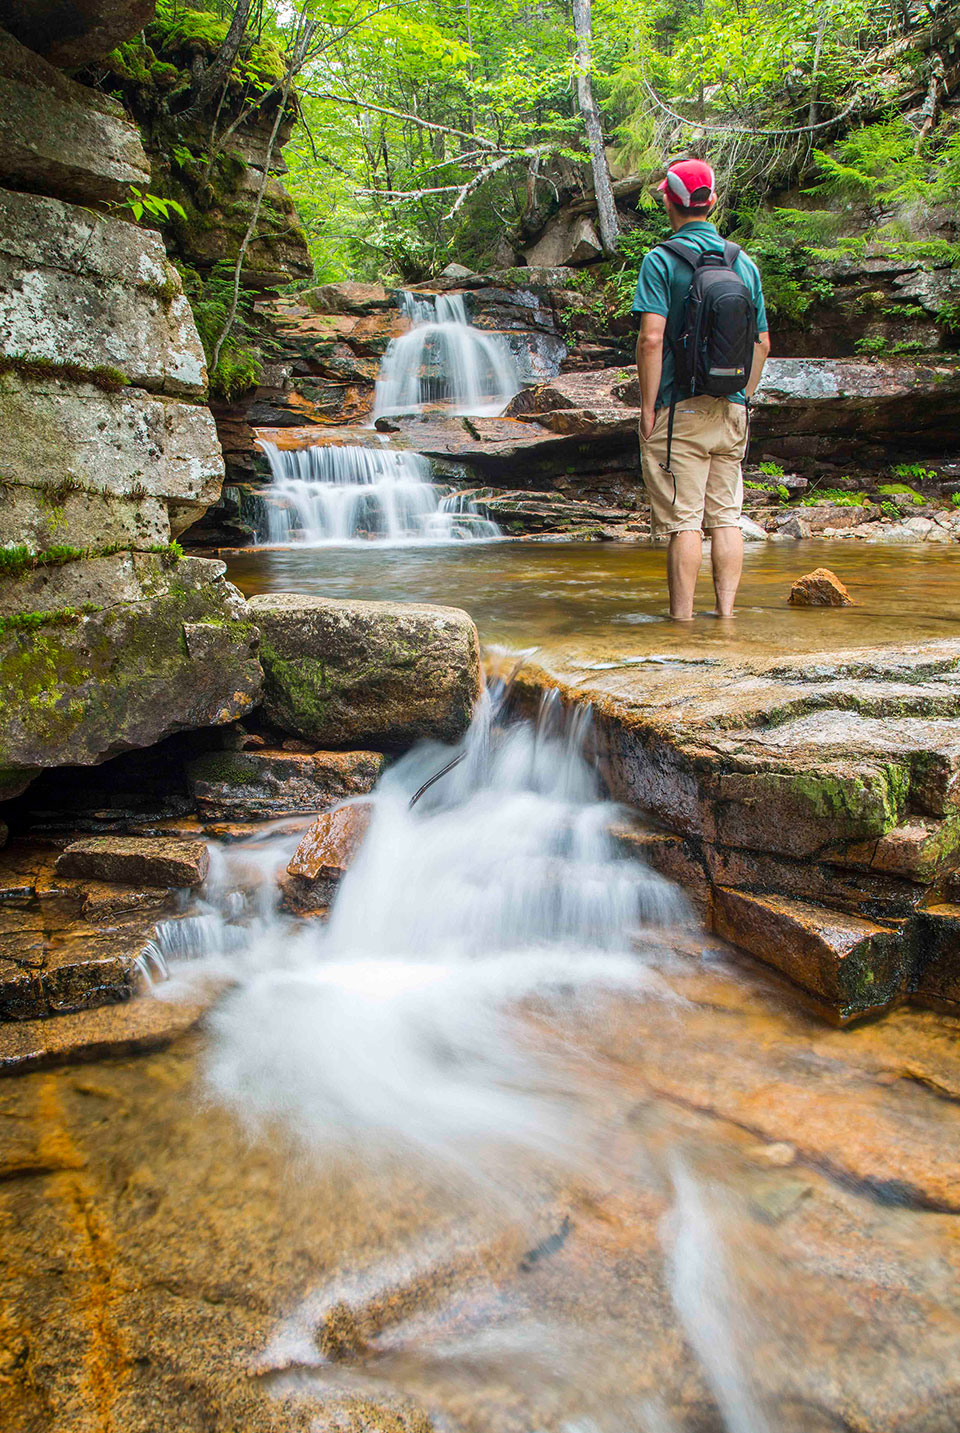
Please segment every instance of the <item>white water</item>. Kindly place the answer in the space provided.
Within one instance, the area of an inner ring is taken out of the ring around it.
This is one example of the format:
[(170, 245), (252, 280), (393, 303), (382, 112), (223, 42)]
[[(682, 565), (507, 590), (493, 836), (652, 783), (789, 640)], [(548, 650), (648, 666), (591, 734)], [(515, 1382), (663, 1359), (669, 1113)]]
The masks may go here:
[(410, 331), (389, 343), (376, 386), (374, 418), (420, 413), (437, 404), (459, 415), (497, 416), (521, 387), (512, 354), (498, 337), (477, 330), (468, 323), (463, 294), (416, 295), (404, 292), (401, 306), (414, 325)]
[(459, 493), (440, 500), (430, 481), (430, 463), (416, 452), (388, 447), (386, 441), (374, 446), (326, 444), (287, 451), (266, 440), (258, 440), (270, 464), (273, 482), (263, 507), (265, 529), (260, 537), (273, 544), (285, 544), (294, 540), (313, 546), (371, 541), (395, 543), (463, 541), (499, 537), (497, 525), (481, 516), (467, 500), (458, 505)]
[[(256, 1138), (282, 1129), (312, 1162), (358, 1161), (366, 1170), (410, 1170), (429, 1184), (478, 1201), (480, 1237), (500, 1238), (511, 1227), (533, 1246), (558, 1229), (559, 1214), (542, 1214), (544, 1173), (602, 1190), (617, 1170), (613, 1139), (584, 1094), (576, 1049), (543, 1040), (538, 1021), (601, 1018), (607, 998), (676, 1001), (658, 970), (665, 928), (690, 921), (687, 905), (676, 887), (618, 851), (609, 832), (619, 812), (600, 798), (590, 751), (589, 713), (567, 714), (553, 694), (536, 721), (505, 722), (494, 701), (484, 701), (463, 746), (463, 762), (434, 783), (412, 808), (409, 799), (452, 756), (448, 747), (422, 747), (395, 764), (375, 792), (373, 821), (325, 926), (283, 918), (271, 897), (273, 875), (287, 864), (298, 837), (287, 834), (219, 849), (208, 885), (209, 915), (160, 945), (177, 980), (176, 945), (193, 955), (208, 941), (206, 966), (235, 984), (209, 1017), (208, 1088)], [(673, 1433), (673, 1418), (655, 1401), (621, 1401), (608, 1359), (600, 1372), (591, 1331), (525, 1302), (521, 1291), (505, 1302), (462, 1255), (462, 1233), (448, 1243), (440, 1230), (434, 1240), (376, 1255), (362, 1267), (319, 1282), (277, 1326), (259, 1359), (260, 1370), (321, 1369), (324, 1390), (390, 1396), (399, 1387), (430, 1399), (438, 1383), (458, 1387), (463, 1378), (505, 1382), (534, 1408), (547, 1392), (566, 1433)], [(653, 1178), (675, 1189), (674, 1215), (665, 1227), (668, 1292), (730, 1433), (769, 1433), (742, 1361), (736, 1292), (727, 1270), (719, 1227), (689, 1167), (675, 1160)], [(362, 1312), (366, 1300), (402, 1289), (449, 1263), (452, 1325), (446, 1328), (446, 1305), (404, 1315), (377, 1340), (377, 1362), (332, 1369), (315, 1342), (318, 1328), (336, 1307)]]

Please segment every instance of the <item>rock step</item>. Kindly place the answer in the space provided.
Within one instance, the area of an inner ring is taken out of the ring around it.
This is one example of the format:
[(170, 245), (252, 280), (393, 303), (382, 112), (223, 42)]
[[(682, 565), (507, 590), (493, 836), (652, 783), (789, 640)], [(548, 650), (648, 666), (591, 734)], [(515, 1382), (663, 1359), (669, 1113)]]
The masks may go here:
[(142, 925), (101, 929), (80, 922), (53, 934), (46, 930), (40, 918), (31, 912), (7, 912), (4, 917), (4, 930), (0, 937), (0, 1022), (32, 1021), (126, 1001), (135, 991), (137, 980), (136, 958), (145, 951), (150, 940)]
[(117, 883), (177, 888), (196, 888), (204, 882), (209, 868), (209, 856), (205, 842), (174, 837), (146, 837), (104, 835), (86, 837), (67, 846), (56, 861), (56, 871), (61, 875)]
[(204, 1004), (167, 1002), (145, 995), (123, 1004), (65, 1014), (56, 1019), (27, 1020), (0, 1025), (0, 1075), (14, 1075), (62, 1064), (93, 1061), (137, 1053), (166, 1045), (194, 1027), (207, 1009)]
[(718, 935), (777, 969), (816, 998), (822, 1000), (841, 1023), (885, 1007), (908, 993), (912, 968), (902, 932), (803, 901), (772, 895), (758, 895), (723, 887), (712, 888), (712, 926)]
[(260, 748), (256, 750), (208, 752), (188, 763), (188, 778), (201, 818), (216, 821), (251, 821), (316, 813), (348, 797), (366, 795), (375, 785), (387, 760), (381, 752), (349, 751), (301, 753)]

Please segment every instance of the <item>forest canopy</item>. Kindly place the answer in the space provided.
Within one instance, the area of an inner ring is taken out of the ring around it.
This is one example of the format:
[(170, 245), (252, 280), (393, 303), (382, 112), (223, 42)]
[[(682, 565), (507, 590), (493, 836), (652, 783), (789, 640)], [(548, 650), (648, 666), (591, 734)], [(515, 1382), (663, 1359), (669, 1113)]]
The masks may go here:
[[(776, 188), (836, 189), (864, 196), (923, 181), (932, 147), (942, 149), (941, 188), (958, 187), (960, 152), (955, 128), (938, 113), (946, 87), (936, 27), (949, 36), (956, 7), (880, 0), (656, 0), (642, 8), (622, 0), (458, 0), (223, 0), (160, 0), (152, 43), (193, 40), (200, 75), (238, 38), (228, 80), (250, 107), (276, 105), (287, 73), (297, 121), (284, 151), (288, 187), (306, 228), (317, 278), (424, 278), (452, 260), (476, 266), (507, 262), (558, 206), (589, 194), (593, 187), (582, 83), (595, 98), (610, 173), (654, 176), (673, 152), (706, 153), (721, 175), (731, 222), (750, 233), (764, 197)], [(639, 190), (621, 218), (620, 249), (628, 254), (660, 224), (649, 189)]]

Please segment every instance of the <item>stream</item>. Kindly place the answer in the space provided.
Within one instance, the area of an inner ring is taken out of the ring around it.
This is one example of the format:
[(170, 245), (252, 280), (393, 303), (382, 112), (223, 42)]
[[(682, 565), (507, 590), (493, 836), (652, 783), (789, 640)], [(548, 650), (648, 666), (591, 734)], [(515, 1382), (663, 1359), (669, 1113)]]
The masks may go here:
[[(285, 1433), (781, 1433), (944, 1433), (960, 1421), (960, 1070), (954, 1021), (930, 1011), (902, 1010), (849, 1031), (830, 1030), (779, 980), (704, 935), (679, 890), (622, 852), (612, 834), (620, 813), (602, 798), (592, 760), (590, 711), (545, 700), (536, 719), (520, 719), (497, 684), (480, 706), (456, 767), (410, 802), (452, 752), (424, 745), (394, 764), (375, 791), (372, 825), (325, 924), (281, 914), (274, 881), (299, 839), (288, 827), (215, 848), (201, 912), (162, 928), (158, 954), (171, 976), (154, 987), (160, 1000), (215, 999), (203, 1029), (164, 1052), (27, 1076), (0, 1092), (0, 1130), (51, 1176), (42, 1202), (15, 1181), (0, 1192), (3, 1226), (16, 1251), (4, 1305), (46, 1374), (44, 1399), (71, 1413), (53, 1426), (140, 1433), (261, 1428)], [(451, 598), (452, 574), (488, 632), (507, 639), (525, 614), (500, 597), (503, 565), (514, 562), (516, 607), (538, 607), (549, 641), (588, 640), (612, 608), (656, 604), (631, 584), (648, 557), (608, 550), (605, 588), (593, 552), (511, 546), (471, 553), (469, 565), (405, 554), (424, 596)], [(243, 558), (239, 580), (308, 587), (299, 553)], [(746, 601), (770, 612), (787, 562), (768, 548), (747, 576)], [(898, 552), (902, 610), (919, 625), (941, 619), (920, 605), (918, 564)], [(884, 558), (860, 552), (846, 572), (869, 614)], [(368, 552), (364, 596), (389, 595), (394, 559)], [(314, 590), (360, 586), (362, 563), (325, 578), (323, 556), (311, 554)], [(13, 1427), (49, 1428), (18, 1380)]]

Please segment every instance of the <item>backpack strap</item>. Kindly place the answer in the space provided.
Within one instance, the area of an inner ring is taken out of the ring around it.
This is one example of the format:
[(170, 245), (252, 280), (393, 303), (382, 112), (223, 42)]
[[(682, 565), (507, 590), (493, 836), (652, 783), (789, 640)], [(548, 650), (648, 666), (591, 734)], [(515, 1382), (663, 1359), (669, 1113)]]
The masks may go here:
[(667, 239), (660, 242), (656, 247), (666, 250), (675, 257), (688, 264), (691, 268), (696, 269), (699, 262), (700, 252), (680, 240), (674, 239)]
[(735, 268), (736, 262), (742, 252), (741, 247), (731, 241), (725, 240), (723, 246), (723, 255), (725, 263), (731, 270)]

